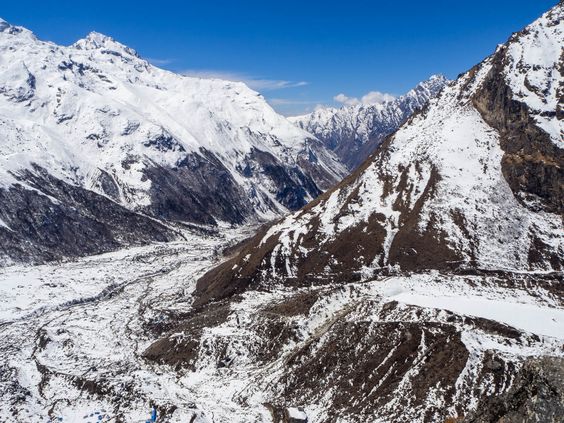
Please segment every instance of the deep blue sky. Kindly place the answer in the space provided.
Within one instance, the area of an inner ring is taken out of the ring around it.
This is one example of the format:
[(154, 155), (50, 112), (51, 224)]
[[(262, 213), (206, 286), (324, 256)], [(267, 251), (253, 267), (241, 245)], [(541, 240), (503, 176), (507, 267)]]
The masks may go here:
[(311, 109), (317, 104), (336, 104), (332, 98), (340, 92), (352, 97), (360, 97), (372, 90), (400, 95), (418, 82), (434, 73), (442, 73), (451, 79), (492, 52), (497, 44), (505, 41), (511, 33), (520, 29), (555, 4), (556, 0), (390, 1), (355, 1), (281, 0), (276, 2), (248, 0), (215, 1), (211, 0), (159, 1), (26, 1), (5, 1), (0, 10), (0, 16), (11, 23), (29, 28), (40, 38), (69, 45), (93, 30), (104, 33), (136, 49), (142, 56), (167, 69), (205, 75), (214, 74), (245, 80), (265, 95), (278, 110), (286, 114), (295, 114)]

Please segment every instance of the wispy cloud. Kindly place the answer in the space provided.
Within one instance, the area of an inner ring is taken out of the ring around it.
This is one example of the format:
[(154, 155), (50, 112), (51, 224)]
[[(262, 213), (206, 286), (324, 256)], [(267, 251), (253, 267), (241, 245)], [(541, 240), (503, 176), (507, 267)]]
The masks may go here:
[(350, 97), (342, 93), (338, 94), (332, 98), (337, 102), (346, 105), (353, 105), (362, 104), (367, 105), (384, 103), (391, 100), (395, 99), (395, 96), (391, 94), (378, 91), (371, 91), (360, 98), (354, 97)]
[(300, 87), (308, 85), (308, 82), (304, 81), (294, 81), (259, 78), (243, 73), (225, 71), (203, 70), (187, 70), (180, 72), (184, 75), (187, 76), (203, 78), (213, 78), (245, 83), (251, 88), (258, 91), (269, 91)]
[(173, 59), (151, 58), (147, 58), (146, 60), (152, 64), (158, 66), (162, 66), (170, 64), (174, 62), (174, 60)]

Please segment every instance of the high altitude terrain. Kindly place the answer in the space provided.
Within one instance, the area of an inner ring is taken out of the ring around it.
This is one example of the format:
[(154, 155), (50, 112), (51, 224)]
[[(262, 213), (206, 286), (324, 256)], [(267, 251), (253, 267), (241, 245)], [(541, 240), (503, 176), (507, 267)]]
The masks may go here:
[[(210, 79), (191, 78), (163, 70), (151, 65), (132, 49), (106, 36), (95, 32), (67, 47), (39, 40), (29, 30), (0, 21), (0, 264), (56, 260), (114, 250), (127, 246), (181, 239), (183, 228), (196, 226), (210, 228), (254, 223), (273, 219), (303, 206), (342, 179), (348, 173), (349, 157), (337, 157), (341, 151), (356, 152), (356, 161), (373, 151), (384, 135), (396, 129), (413, 111), (422, 106), (444, 85), (444, 78), (433, 77), (405, 96), (385, 106), (338, 112), (357, 115), (364, 132), (358, 128), (338, 141), (328, 141), (318, 128), (308, 125), (320, 138), (298, 128), (276, 113), (261, 96), (242, 83)], [(351, 123), (335, 122), (349, 132)]]
[[(555, 382), (562, 367), (563, 314), (562, 271), (564, 255), (563, 126), (561, 113), (564, 64), (564, 7), (561, 3), (497, 48), (495, 53), (448, 85), (430, 104), (386, 140), (378, 151), (352, 175), (303, 209), (266, 228), (239, 249), (233, 257), (201, 278), (196, 288), (194, 316), (180, 324), (147, 351), (147, 356), (161, 362), (197, 368), (210, 361), (207, 345), (224, 345), (214, 352), (236, 370), (241, 360), (264, 362), (264, 372), (241, 395), (242, 402), (260, 398), (282, 414), (285, 407), (301, 405), (314, 421), (440, 421), (452, 417), (482, 420), (477, 414), (522, 418), (544, 415), (545, 421), (556, 421), (563, 408), (561, 383)], [(226, 309), (238, 311), (226, 314), (218, 323), (214, 340), (198, 335), (197, 324)], [(244, 332), (248, 334), (245, 346), (236, 345), (232, 339)], [(257, 308), (249, 313), (249, 302)]]
[[(262, 228), (250, 240), (240, 242), (251, 230), (247, 227), (221, 228), (221, 232), (183, 231), (184, 240), (121, 250), (61, 264), (7, 266), (0, 274), (0, 416), (27, 422), (64, 421), (145, 421), (154, 408), (160, 421), (200, 423), (265, 422), (287, 423), (559, 421), (564, 413), (564, 297), (562, 289), (563, 241), (563, 153), (564, 5), (560, 3), (496, 49), (492, 55), (448, 85), (379, 147), (353, 174), (293, 214)], [(151, 190), (139, 182), (162, 183), (163, 179), (139, 176), (154, 166), (142, 159), (109, 175), (128, 175), (132, 193), (111, 197), (105, 189), (68, 182), (66, 148), (51, 155), (23, 136), (21, 146), (45, 159), (41, 163), (57, 181), (32, 184), (15, 171), (3, 173), (4, 192), (28, 191), (46, 200), (49, 209), (63, 207), (81, 210), (79, 189), (99, 195), (104, 206), (87, 213), (104, 212), (114, 223), (125, 209), (128, 226), (137, 219), (145, 234), (151, 234), (149, 223), (178, 230), (154, 211)], [(194, 84), (226, 86), (225, 82), (184, 79), (153, 68), (134, 55), (105, 47), (95, 34), (67, 49), (41, 42), (27, 52), (51, 48), (56, 62), (59, 49), (97, 58), (97, 69), (119, 63), (145, 64), (142, 73), (130, 68), (116, 81), (92, 76), (96, 84), (111, 84), (117, 93), (131, 88), (129, 78), (137, 77), (134, 99), (152, 73), (171, 76), (175, 90)], [(175, 143), (152, 156), (153, 147), (134, 142), (136, 131), (150, 131), (153, 113), (133, 133), (88, 150), (86, 140), (70, 157), (86, 152), (76, 173), (89, 182), (83, 169), (105, 168), (82, 165), (115, 154), (121, 159), (122, 145), (143, 157), (177, 160)], [(53, 125), (49, 95), (43, 136), (36, 120), (20, 119), (53, 145), (64, 146), (54, 134), (72, 134), (76, 116)], [(297, 151), (316, 144), (319, 169), (332, 169), (336, 159), (313, 137), (283, 121), (279, 124), (297, 137)], [(22, 232), (34, 241), (59, 221), (42, 213), (16, 216), (33, 228)], [(7, 99), (6, 113), (43, 113), (41, 106)], [(83, 83), (79, 65), (70, 65), (52, 84)], [(25, 75), (0, 80), (15, 89), (3, 97), (25, 98)], [(0, 235), (19, 240), (18, 228), (5, 212)], [(148, 109), (168, 110), (158, 88), (151, 86)], [(2, 32), (36, 42), (24, 29), (2, 24)], [(20, 164), (25, 155), (16, 149), (14, 164), (40, 177), (44, 171)], [(305, 165), (297, 170), (321, 187), (324, 179)], [(252, 174), (246, 183), (265, 186), (269, 176)], [(202, 156), (172, 130), (167, 129), (187, 152)], [(225, 163), (232, 163), (211, 142), (204, 147)], [(91, 112), (90, 100), (72, 113)], [(17, 66), (14, 62), (0, 61), (1, 69)], [(51, 186), (69, 193), (63, 200)], [(125, 198), (144, 199), (148, 202), (128, 203)], [(131, 112), (121, 111), (112, 121)], [(224, 220), (212, 215), (220, 227)]]
[(39, 261), (103, 252), (127, 245), (178, 239), (178, 222), (200, 225), (239, 224), (268, 219), (299, 208), (341, 179), (346, 171), (336, 157), (311, 135), (297, 128), (272, 110), (261, 96), (242, 83), (186, 77), (156, 68), (143, 59), (133, 50), (101, 34), (92, 33), (67, 48), (39, 40), (29, 30), (0, 21), (0, 262)]
[(382, 143), (386, 136), (394, 132), (415, 112), (424, 108), (430, 100), (440, 92), (449, 81), (442, 75), (434, 75), (427, 80), (420, 83), (413, 89), (404, 95), (392, 100), (377, 104), (361, 104), (345, 106), (338, 108), (321, 108), (309, 114), (290, 118), (297, 126), (313, 134), (324, 143), (326, 147), (333, 151), (350, 170), (354, 170)]

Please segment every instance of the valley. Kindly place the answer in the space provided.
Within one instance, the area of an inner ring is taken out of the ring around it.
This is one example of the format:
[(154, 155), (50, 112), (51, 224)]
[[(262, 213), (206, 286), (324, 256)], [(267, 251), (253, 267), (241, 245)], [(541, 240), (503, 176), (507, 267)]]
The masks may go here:
[(309, 90), (307, 81), (266, 80), (248, 75), (235, 81), (161, 69), (132, 48), (96, 31), (68, 45), (41, 40), (27, 28), (0, 21), (0, 422), (167, 423), (560, 423), (564, 414), (564, 64), (564, 2), (559, 2), (451, 81), (441, 75), (431, 76), (400, 97), (374, 90), (359, 98), (338, 94), (342, 107), (306, 106), (311, 100), (298, 99), (305, 114), (286, 118), (272, 107), (289, 103), (284, 99), (266, 98), (249, 85)]
[[(253, 231), (254, 227), (223, 231), (221, 236), (191, 234), (186, 241), (134, 248), (64, 263), (25, 268), (9, 267), (0, 271), (0, 343), (2, 376), (0, 391), (3, 399), (1, 415), (28, 422), (63, 421), (144, 422), (156, 408), (160, 421), (179, 422), (285, 421), (275, 417), (304, 412), (312, 422), (338, 417), (354, 422), (377, 405), (382, 422), (404, 413), (403, 401), (415, 401), (413, 420), (422, 415), (442, 417), (470, 410), (490, 387), (486, 357), (497, 366), (523, 367), (534, 356), (562, 357), (564, 302), (557, 281), (549, 274), (523, 274), (510, 277), (445, 275), (437, 272), (390, 276), (353, 284), (249, 292), (232, 302), (223, 302), (205, 314), (205, 327), (199, 328), (194, 316), (198, 315), (192, 304), (197, 278), (217, 262), (224, 247), (235, 244)], [(434, 387), (432, 400), (428, 398), (420, 377), (440, 360), (455, 372), (455, 391)], [(181, 352), (161, 357), (152, 346), (165, 332)], [(389, 337), (411, 337), (415, 349), (399, 350), (384, 340)], [(369, 370), (379, 378), (362, 384), (360, 391), (351, 392), (349, 384)], [(376, 394), (392, 381), (394, 387), (385, 398)], [(501, 392), (509, 381), (502, 378), (492, 386)], [(338, 409), (331, 406), (341, 396), (351, 396)], [(326, 349), (344, 342), (337, 357)], [(400, 370), (405, 359), (413, 363), (410, 371)], [(187, 345), (191, 345), (190, 357), (182, 354)], [(452, 398), (465, 398), (454, 407)], [(413, 326), (424, 319), (425, 327)], [(321, 382), (324, 388), (311, 390)]]

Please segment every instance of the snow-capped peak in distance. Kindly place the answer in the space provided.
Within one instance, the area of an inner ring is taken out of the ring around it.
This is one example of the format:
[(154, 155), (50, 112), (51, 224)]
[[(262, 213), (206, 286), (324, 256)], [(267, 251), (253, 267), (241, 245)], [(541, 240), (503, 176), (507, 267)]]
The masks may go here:
[(3, 20), (5, 19), (0, 18), (0, 31), (3, 31), (11, 26), (10, 25), (7, 21)]
[(106, 49), (111, 51), (125, 53), (135, 57), (140, 57), (137, 52), (133, 49), (122, 44), (113, 39), (112, 37), (93, 31), (88, 34), (84, 39), (80, 39), (71, 46), (78, 49), (90, 50), (99, 49)]
[[(5, 255), (17, 255), (14, 244), (26, 242), (23, 236), (14, 238), (31, 220), (22, 221), (17, 212), (23, 201), (36, 202), (42, 211), (30, 209), (30, 213), (48, 213), (49, 208), (42, 204), (46, 198), (65, 206), (62, 196), (78, 198), (69, 191), (86, 190), (102, 202), (110, 201), (124, 208), (124, 212), (140, 213), (164, 221), (192, 222), (197, 224), (238, 223), (259, 219), (269, 219), (302, 206), (339, 180), (346, 172), (338, 159), (310, 134), (294, 126), (270, 107), (262, 96), (242, 83), (188, 77), (158, 68), (137, 55), (134, 50), (109, 37), (95, 32), (67, 47), (39, 40), (24, 28), (3, 24), (4, 29), (0, 34), (0, 193), (11, 199), (0, 206), (0, 237), (12, 229), (11, 240), (2, 240)], [(45, 192), (46, 178), (65, 192)], [(65, 217), (82, 205), (68, 205), (58, 212)], [(122, 245), (115, 234), (108, 238), (109, 245)]]
[(19, 26), (15, 26), (11, 24), (4, 19), (0, 18), (0, 33), (7, 33), (14, 36), (18, 35), (20, 37), (26, 37), (30, 40), (36, 40), (35, 35), (29, 30), (23, 27)]
[(319, 108), (310, 114), (289, 118), (295, 125), (313, 134), (340, 157), (351, 171), (359, 165), (379, 146), (386, 136), (398, 129), (415, 111), (421, 109), (448, 84), (448, 80), (442, 75), (434, 75), (420, 83), (404, 95), (382, 103), (345, 105), (339, 108)]

